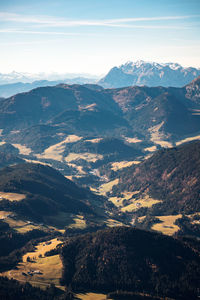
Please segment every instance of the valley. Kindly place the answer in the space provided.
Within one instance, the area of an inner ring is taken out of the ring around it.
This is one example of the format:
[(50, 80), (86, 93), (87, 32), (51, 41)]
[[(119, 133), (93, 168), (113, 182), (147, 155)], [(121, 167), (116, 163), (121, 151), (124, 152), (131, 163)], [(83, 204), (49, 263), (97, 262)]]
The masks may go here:
[[(133, 292), (133, 285), (137, 297), (158, 297), (166, 296), (174, 298), (172, 281), (167, 287), (161, 277), (166, 276), (170, 282), (172, 276), (166, 265), (162, 267), (160, 253), (147, 258), (144, 248), (153, 249), (159, 239), (158, 249), (162, 244), (165, 250), (172, 243), (177, 250), (176, 257), (167, 257), (186, 275), (185, 267), (176, 258), (190, 252), (194, 261), (185, 260), (191, 270), (191, 276), (197, 277), (199, 260), (193, 252), (198, 251), (198, 245), (191, 245), (200, 232), (199, 180), (200, 160), (200, 148), (199, 135), (200, 121), (198, 111), (200, 107), (199, 97), (188, 96), (188, 89), (194, 85), (199, 87), (199, 78), (187, 86), (182, 88), (146, 87), (132, 87), (116, 89), (101, 89), (97, 86), (61, 85), (53, 87), (44, 87), (3, 100), (0, 112), (0, 125), (1, 129), (0, 144), (0, 238), (6, 245), (0, 256), (1, 275), (45, 290), (54, 286), (60, 294), (72, 291), (65, 287), (70, 287), (79, 299), (106, 299), (108, 293), (122, 288), (124, 292)], [(131, 257), (136, 264), (132, 266), (137, 275), (131, 274), (127, 264), (129, 247), (126, 241), (129, 235), (137, 242)], [(182, 284), (180, 289), (180, 278), (178, 272), (175, 283), (178, 293), (182, 296)], [(120, 263), (118, 270), (113, 266), (124, 256), (126, 261)], [(188, 235), (192, 241), (181, 241)], [(190, 294), (196, 294), (195, 283)], [(189, 285), (187, 276), (183, 274), (185, 282)], [(144, 289), (141, 284), (141, 280), (147, 283)], [(100, 257), (96, 266), (95, 256)], [(7, 117), (12, 114), (12, 121)], [(117, 245), (118, 238), (121, 244)]]

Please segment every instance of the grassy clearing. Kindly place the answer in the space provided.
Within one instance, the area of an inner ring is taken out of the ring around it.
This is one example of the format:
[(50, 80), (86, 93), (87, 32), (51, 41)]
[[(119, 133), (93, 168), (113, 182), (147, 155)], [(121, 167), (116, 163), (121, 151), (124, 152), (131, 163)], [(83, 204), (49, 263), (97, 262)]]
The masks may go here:
[(160, 133), (160, 130), (164, 124), (164, 121), (161, 122), (161, 123), (148, 129), (148, 131), (149, 131), (151, 135), (151, 139), (150, 140), (154, 143), (160, 145), (162, 147), (167, 148), (171, 148), (173, 146), (172, 143), (169, 142), (164, 140), (165, 136), (161, 131)]
[(121, 209), (122, 212), (129, 212), (137, 210), (142, 207), (152, 207), (152, 205), (156, 204), (162, 201), (154, 199), (150, 197), (147, 194), (142, 197), (136, 200), (133, 199), (131, 203), (128, 205), (122, 208)]
[(12, 202), (13, 201), (20, 201), (26, 198), (26, 195), (22, 194), (14, 193), (0, 192), (0, 202), (3, 198), (8, 200)]
[(85, 142), (98, 143), (104, 138), (94, 138), (96, 139), (91, 139), (85, 140)]
[(140, 224), (141, 223), (145, 220), (146, 216), (141, 216), (143, 217), (138, 217), (137, 220)]
[(37, 154), (36, 157), (39, 159), (51, 159), (59, 161), (62, 161), (63, 157), (63, 155), (62, 155), (65, 149), (67, 143), (73, 143), (78, 141), (82, 139), (83, 138), (75, 135), (69, 135), (62, 141), (49, 147), (41, 154)]
[(99, 187), (97, 191), (98, 193), (105, 196), (107, 193), (108, 192), (110, 192), (111, 191), (113, 186), (118, 184), (119, 180), (120, 179), (116, 179), (107, 183), (103, 184), (100, 186)]
[(176, 141), (176, 146), (178, 146), (184, 143), (189, 142), (195, 140), (200, 140), (200, 135), (196, 135), (198, 136), (189, 137), (184, 139), (177, 142)]
[(8, 217), (4, 218), (4, 222), (5, 222), (13, 229), (20, 233), (25, 233), (34, 229), (43, 229), (40, 225), (32, 224), (29, 223), (31, 222), (24, 221), (19, 219), (19, 220), (9, 217), (11, 215), (8, 215)]
[(157, 147), (155, 146), (151, 146), (153, 147), (148, 147), (144, 149), (144, 151), (153, 152), (157, 150)]
[(68, 227), (70, 228), (74, 228), (85, 229), (87, 227), (86, 223), (86, 219), (85, 221), (84, 216), (80, 215), (76, 215), (75, 219), (74, 217), (73, 220), (75, 223), (72, 224)]
[(189, 215), (186, 216), (191, 219), (191, 224), (195, 225), (195, 224), (199, 225), (200, 224), (200, 220), (196, 219), (198, 220), (192, 219), (196, 216), (200, 216), (200, 212), (196, 212), (196, 213)]
[(78, 141), (82, 139), (84, 137), (82, 137), (75, 135), (68, 135), (64, 141), (61, 143), (73, 143)]
[(123, 197), (110, 197), (109, 200), (110, 201), (117, 207), (122, 207), (123, 205), (123, 201), (125, 200), (129, 200), (134, 197), (134, 195), (138, 194), (139, 192), (140, 191), (137, 191), (133, 192), (127, 192), (123, 193)]
[(86, 174), (83, 170), (83, 166), (79, 166), (75, 164), (71, 163), (68, 163), (68, 166), (73, 168), (77, 170), (79, 174), (83, 174), (81, 175)]
[(124, 137), (126, 142), (131, 143), (135, 143), (142, 142), (142, 140), (141, 140), (136, 137), (132, 138), (128, 137)]
[(40, 160), (35, 160), (25, 159), (26, 162), (31, 163), (39, 164), (44, 165), (50, 166), (52, 165), (44, 162), (38, 161)]
[(105, 300), (107, 299), (106, 294), (89, 293), (88, 293), (84, 294), (76, 294), (76, 297), (81, 300)]
[(179, 230), (180, 230), (179, 226), (178, 226), (174, 224), (176, 220), (182, 218), (182, 215), (180, 214), (178, 215), (160, 216), (155, 217), (161, 221), (162, 221), (162, 223), (158, 223), (153, 225), (151, 229), (162, 232), (163, 234), (168, 235), (172, 235)]
[(27, 261), (27, 257), (30, 257), (31, 260), (38, 259), (40, 255), (44, 256), (45, 253), (51, 250), (56, 248), (56, 246), (62, 243), (61, 241), (56, 238), (53, 239), (49, 241), (40, 243), (36, 246), (36, 250), (34, 252), (30, 252), (26, 253), (23, 257), (23, 262), (25, 262)]
[(96, 107), (96, 103), (91, 103), (93, 104), (85, 105), (79, 105), (79, 110), (82, 111), (86, 110), (89, 111), (94, 111), (95, 107)]
[(25, 145), (17, 144), (12, 144), (14, 147), (18, 149), (20, 154), (23, 155), (28, 155), (32, 152), (31, 148), (26, 147)]
[[(63, 265), (59, 255), (56, 255), (48, 257), (39, 257), (40, 255), (44, 256), (45, 252), (53, 249), (62, 242), (55, 239), (49, 241), (50, 244), (48, 245), (44, 242), (37, 245), (35, 252), (26, 253), (23, 257), (23, 262), (18, 264), (16, 269), (2, 273), (1, 274), (2, 276), (6, 276), (9, 278), (13, 278), (20, 281), (24, 282), (28, 282), (35, 286), (39, 286), (39, 287), (43, 288), (53, 283), (59, 288), (65, 289), (61, 287), (59, 281), (62, 275), (62, 271)], [(27, 257), (30, 257), (31, 261), (27, 261)], [(32, 272), (32, 276), (27, 274), (28, 272)], [(27, 275), (23, 275), (24, 272)], [(39, 274), (33, 272), (35, 271)]]
[(114, 171), (116, 171), (123, 168), (129, 167), (134, 164), (138, 164), (141, 162), (139, 161), (122, 161), (120, 162), (116, 162), (112, 163), (112, 165), (111, 169)]
[(4, 219), (13, 214), (12, 212), (6, 211), (0, 211), (0, 219)]
[(106, 219), (108, 220), (104, 223), (106, 223), (108, 227), (123, 226), (124, 224), (123, 223), (113, 219)]
[[(65, 231), (56, 227), (50, 226), (45, 226), (41, 225), (28, 221), (17, 219), (15, 215), (11, 212), (4, 211), (0, 211), (0, 219), (4, 219), (2, 220), (7, 223), (10, 227), (20, 233), (25, 233), (34, 229), (36, 229), (46, 231), (59, 231), (62, 233)], [(63, 227), (64, 229), (64, 226)]]
[(109, 200), (110, 201), (117, 207), (119, 207), (123, 206), (123, 204), (124, 198), (114, 197), (110, 197)]
[(37, 225), (28, 225), (28, 224), (24, 226), (16, 227), (14, 228), (17, 232), (22, 233), (27, 233), (27, 232), (35, 229), (40, 230), (42, 229), (41, 226)]
[(68, 163), (73, 161), (80, 160), (80, 159), (85, 160), (89, 162), (97, 162), (95, 161), (103, 159), (103, 156), (99, 154), (88, 153), (86, 152), (84, 153), (71, 153), (66, 157), (65, 158), (66, 162), (68, 162)]

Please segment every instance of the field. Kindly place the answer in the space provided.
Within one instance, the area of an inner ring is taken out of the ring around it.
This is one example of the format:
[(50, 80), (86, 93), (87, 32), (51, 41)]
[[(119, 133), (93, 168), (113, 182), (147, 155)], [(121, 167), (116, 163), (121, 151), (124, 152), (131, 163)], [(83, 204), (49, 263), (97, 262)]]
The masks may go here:
[(140, 223), (143, 222), (146, 217), (147, 216), (141, 216), (143, 217), (140, 217), (136, 220)]
[[(62, 242), (56, 239), (54, 239), (47, 242), (39, 243), (36, 248), (35, 252), (26, 253), (23, 257), (23, 261), (18, 264), (17, 268), (0, 274), (3, 276), (6, 276), (10, 278), (13, 278), (22, 282), (28, 282), (35, 286), (38, 286), (42, 288), (46, 288), (48, 286), (52, 283), (58, 287), (64, 289), (64, 287), (61, 287), (59, 281), (62, 275), (62, 262), (59, 256), (60, 255), (56, 255), (48, 257), (44, 257), (45, 252), (53, 249)], [(27, 262), (28, 256), (29, 258)], [(27, 273), (30, 272), (30, 274)]]
[(176, 141), (176, 146), (178, 146), (182, 144), (183, 143), (184, 143), (196, 140), (200, 140), (200, 135), (196, 135), (198, 136), (190, 137), (186, 138), (177, 142)]
[(94, 138), (96, 139), (91, 139), (85, 140), (85, 142), (98, 143), (103, 139), (101, 138)]
[(133, 199), (132, 203), (131, 203), (128, 205), (122, 208), (121, 209), (122, 212), (129, 212), (134, 211), (142, 207), (151, 207), (151, 206), (160, 202), (162, 201), (154, 199), (150, 197), (147, 194), (142, 197), (136, 200)]
[(116, 162), (112, 163), (112, 168), (110, 168), (114, 171), (116, 171), (123, 168), (129, 167), (134, 164), (138, 164), (141, 162), (139, 161), (122, 161), (120, 162)]
[(99, 186), (98, 190), (90, 189), (97, 192), (100, 194), (105, 196), (107, 192), (111, 191), (113, 186), (118, 184), (119, 180), (117, 179), (114, 180), (109, 182), (101, 185), (102, 186)]
[(32, 151), (32, 150), (24, 145), (18, 144), (12, 144), (14, 147), (18, 149), (20, 154), (23, 155), (29, 155)]
[(182, 215), (180, 214), (178, 215), (160, 216), (159, 216), (156, 218), (163, 222), (162, 223), (158, 223), (153, 225), (151, 229), (162, 232), (163, 234), (168, 235), (172, 235), (180, 229), (177, 225), (174, 224), (177, 219), (182, 218)]
[(68, 226), (70, 228), (78, 228), (83, 229), (87, 227), (86, 223), (86, 219), (85, 221), (84, 216), (78, 215), (74, 218), (73, 217), (73, 221), (76, 222)]
[(89, 162), (97, 162), (95, 161), (103, 159), (103, 156), (98, 154), (89, 153), (85, 152), (86, 153), (70, 153), (66, 158), (65, 156), (65, 161), (68, 162), (70, 162), (82, 159), (83, 160), (85, 160)]
[[(11, 216), (9, 213), (6, 217), (6, 213), (3, 217), (4, 221), (5, 222), (13, 229), (20, 233), (25, 233), (29, 231), (34, 229), (38, 229), (47, 230), (47, 228), (45, 227), (39, 226), (41, 225), (34, 224), (28, 221), (24, 221), (19, 219), (14, 218), (16, 217), (11, 217), (12, 213), (11, 212)], [(0, 215), (1, 217), (1, 213)], [(56, 230), (55, 228), (54, 230)]]
[(132, 197), (140, 192), (138, 191), (134, 191), (136, 192), (127, 192), (123, 193), (123, 197), (110, 197), (109, 200), (110, 201), (117, 207), (119, 207), (123, 206), (123, 201), (126, 200), (131, 200), (129, 199), (134, 198)]
[(156, 144), (160, 145), (162, 147), (167, 148), (171, 148), (172, 146), (173, 145), (169, 142), (164, 140), (165, 137), (161, 131), (160, 133), (160, 130), (162, 127), (164, 123), (164, 121), (159, 124), (148, 129), (149, 133), (150, 131), (151, 137), (151, 141), (155, 143)]
[(79, 173), (80, 174), (87, 174), (83, 171), (83, 167), (82, 166), (78, 166), (78, 165), (72, 163), (68, 163), (68, 166), (73, 168), (77, 170)]
[(0, 211), (0, 219), (4, 219), (13, 214), (11, 213), (13, 212), (6, 211)]
[(135, 143), (142, 142), (142, 140), (141, 140), (136, 137), (132, 138), (128, 137), (125, 137), (125, 141), (129, 143)]
[(76, 294), (76, 297), (81, 300), (104, 300), (109, 299), (106, 296), (106, 294), (88, 293), (86, 294)]
[(108, 227), (123, 226), (124, 224), (123, 223), (113, 219), (107, 219), (106, 223)]
[[(15, 216), (13, 212), (5, 211), (0, 211), (0, 219), (1, 219), (6, 223), (14, 230), (15, 230), (20, 233), (25, 233), (34, 229), (36, 229), (46, 231), (58, 231), (62, 233), (64, 232), (64, 225), (61, 230), (56, 227), (50, 226), (45, 226), (32, 222), (24, 220), (19, 219)], [(66, 220), (66, 216), (64, 214), (63, 215), (60, 215), (57, 218), (63, 217), (64, 216)], [(69, 219), (69, 215), (68, 213), (68, 217)], [(66, 225), (66, 222), (65, 223)]]
[(0, 202), (3, 198), (8, 200), (11, 201), (20, 201), (26, 198), (26, 195), (22, 194), (14, 193), (0, 192)]
[(25, 159), (26, 162), (31, 163), (39, 164), (43, 165), (52, 166), (50, 164), (36, 160)]
[(42, 154), (38, 154), (36, 155), (38, 159), (51, 159), (59, 161), (62, 161), (63, 157), (63, 153), (67, 143), (71, 143), (76, 142), (82, 139), (83, 138), (75, 135), (69, 135), (62, 141), (47, 148)]
[(148, 147), (144, 149), (144, 151), (153, 152), (157, 150), (157, 147), (155, 146), (150, 146), (152, 147)]

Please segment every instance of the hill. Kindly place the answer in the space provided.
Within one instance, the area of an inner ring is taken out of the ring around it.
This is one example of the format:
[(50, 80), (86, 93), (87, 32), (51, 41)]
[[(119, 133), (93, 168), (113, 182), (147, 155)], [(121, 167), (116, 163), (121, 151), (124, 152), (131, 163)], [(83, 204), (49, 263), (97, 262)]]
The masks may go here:
[(153, 206), (151, 210), (151, 214), (158, 215), (162, 214), (166, 215), (182, 213), (191, 213), (200, 212), (200, 204), (199, 200), (200, 194), (200, 142), (196, 141), (178, 146), (170, 149), (163, 149), (157, 152), (150, 158), (138, 165), (130, 167), (121, 172), (119, 183), (114, 189), (115, 193), (121, 193), (125, 191), (133, 192), (136, 191), (149, 194), (153, 198), (161, 200), (162, 202)]
[(2, 137), (13, 140), (27, 135), (27, 131), (32, 131), (32, 127), (36, 126), (38, 131), (43, 137), (52, 135), (58, 139), (60, 133), (82, 135), (86, 136), (90, 135), (119, 136), (125, 135), (130, 137), (140, 135), (146, 140), (150, 140), (158, 144), (163, 140), (170, 142), (176, 140), (199, 133), (199, 111), (200, 107), (199, 90), (200, 86), (198, 78), (183, 88), (145, 87), (132, 87), (116, 89), (102, 89), (94, 85), (60, 85), (53, 87), (48, 87), (38, 88), (26, 93), (16, 95), (10, 98), (1, 100), (0, 119), (0, 127), (2, 130)]
[(172, 86), (177, 87), (181, 87), (187, 84), (191, 81), (196, 77), (200, 75), (200, 70), (191, 67), (189, 68), (184, 68), (180, 65), (175, 63), (169, 63), (161, 64), (153, 62), (138, 61), (134, 62), (130, 62), (120, 65), (122, 66), (112, 68), (105, 77), (101, 79), (98, 83), (106, 88), (118, 88), (126, 86), (133, 86), (135, 85), (140, 86), (144, 85), (149, 86), (163, 86), (167, 87)]
[[(38, 222), (51, 223), (47, 217), (59, 215), (61, 212), (69, 215), (63, 221), (61, 216), (58, 219), (58, 223), (64, 223), (63, 227), (69, 223), (73, 214), (89, 214), (93, 216), (96, 215), (95, 210), (95, 204), (101, 203), (100, 199), (89, 191), (79, 187), (51, 167), (38, 164), (19, 164), (14, 166), (5, 168), (0, 170), (0, 191), (7, 193), (14, 193), (14, 195), (20, 195), (16, 201), (10, 201), (2, 195), (0, 203), (0, 210), (5, 211), (10, 211), (15, 213), (22, 218), (35, 220)], [(93, 208), (91, 203), (93, 200)]]
[(96, 232), (93, 234), (89, 234), (69, 240), (62, 249), (62, 257), (64, 265), (63, 281), (67, 286), (71, 286), (74, 291), (100, 291), (109, 292), (118, 290), (149, 294), (153, 296), (168, 297), (178, 299), (196, 299), (198, 287), (198, 279), (200, 274), (198, 253), (187, 244), (175, 239), (159, 234), (126, 227), (119, 227)]
[(101, 184), (107, 182), (111, 179), (109, 174), (113, 173), (113, 163), (119, 163), (119, 165), (126, 165), (140, 161), (150, 153), (164, 147), (171, 147), (181, 143), (187, 138), (200, 139), (200, 99), (199, 95), (200, 83), (199, 78), (182, 88), (150, 87), (131, 87), (115, 89), (103, 89), (95, 85), (70, 85), (62, 84), (57, 86), (38, 88), (26, 93), (18, 94), (10, 98), (1, 100), (0, 115), (0, 140), (11, 144), (19, 150), (19, 158), (49, 164), (60, 171), (66, 176), (73, 176), (81, 183), (91, 185), (95, 180), (95, 189), (97, 182)]

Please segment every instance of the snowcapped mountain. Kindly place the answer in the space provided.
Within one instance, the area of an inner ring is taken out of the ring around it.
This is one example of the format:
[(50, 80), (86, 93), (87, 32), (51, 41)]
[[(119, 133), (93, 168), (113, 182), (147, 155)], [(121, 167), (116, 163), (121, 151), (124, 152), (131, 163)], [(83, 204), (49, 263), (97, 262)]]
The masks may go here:
[(200, 69), (192, 68), (193, 67), (185, 68), (179, 64), (175, 63), (166, 63), (146, 62), (142, 60), (138, 61), (134, 62), (129, 61), (121, 66), (112, 68), (105, 77), (101, 79), (98, 83), (104, 87), (111, 88), (116, 88), (120, 87), (137, 85), (140, 86), (146, 85), (147, 86), (163, 86), (167, 87), (172, 86), (177, 87), (181, 87), (187, 84), (200, 75)]

